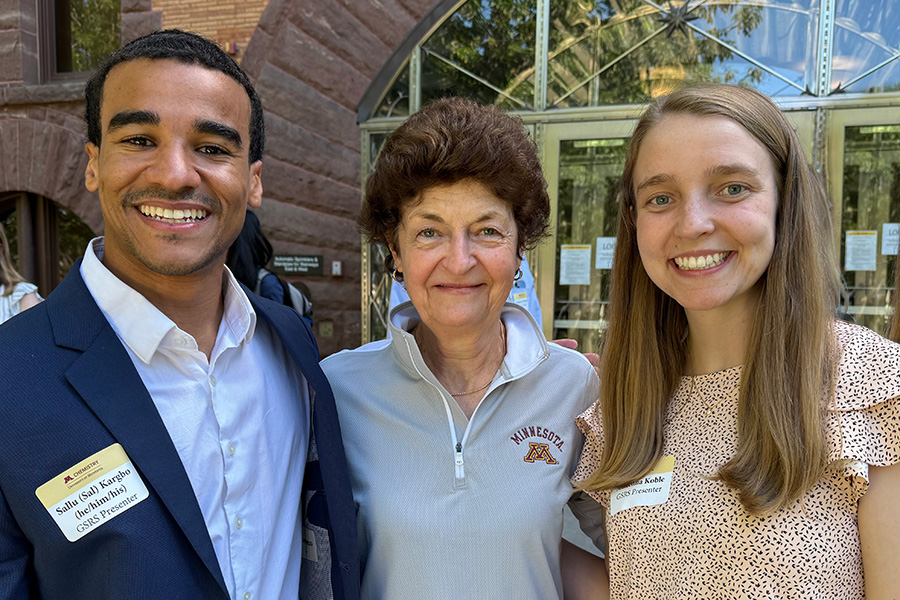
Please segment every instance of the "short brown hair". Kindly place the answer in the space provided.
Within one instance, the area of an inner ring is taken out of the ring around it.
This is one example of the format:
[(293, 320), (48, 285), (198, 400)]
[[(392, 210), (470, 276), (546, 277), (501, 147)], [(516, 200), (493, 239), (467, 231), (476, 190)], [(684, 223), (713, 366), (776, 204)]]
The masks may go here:
[[(470, 179), (481, 183), (512, 208), (518, 235), (518, 252), (532, 248), (546, 235), (550, 212), (549, 197), (536, 146), (519, 118), (507, 114), (493, 106), (484, 106), (464, 98), (445, 98), (430, 103), (403, 123), (387, 140), (366, 183), (365, 196), (357, 222), (361, 232), (373, 242), (392, 247), (401, 219), (401, 208), (417, 203), (425, 190)], [(392, 269), (392, 258), (388, 254), (388, 267)]]

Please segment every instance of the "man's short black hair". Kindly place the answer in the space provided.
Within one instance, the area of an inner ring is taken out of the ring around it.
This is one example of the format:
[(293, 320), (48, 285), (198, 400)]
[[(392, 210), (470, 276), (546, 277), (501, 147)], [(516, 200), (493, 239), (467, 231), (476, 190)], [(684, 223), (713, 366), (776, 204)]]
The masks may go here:
[(134, 40), (107, 57), (87, 82), (85, 90), (85, 117), (88, 140), (99, 147), (102, 135), (100, 112), (105, 82), (111, 69), (121, 63), (139, 59), (171, 59), (182, 63), (198, 65), (224, 73), (242, 85), (249, 97), (251, 110), (249, 127), (250, 135), (249, 158), (251, 163), (261, 160), (265, 145), (265, 127), (263, 113), (259, 96), (245, 73), (234, 60), (213, 42), (201, 36), (175, 29), (151, 33)]

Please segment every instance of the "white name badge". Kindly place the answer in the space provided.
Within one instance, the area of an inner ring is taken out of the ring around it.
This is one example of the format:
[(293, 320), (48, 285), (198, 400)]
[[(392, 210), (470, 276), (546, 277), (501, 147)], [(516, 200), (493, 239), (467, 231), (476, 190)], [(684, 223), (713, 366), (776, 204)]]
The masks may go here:
[(74, 542), (104, 523), (128, 510), (148, 497), (149, 492), (121, 445), (116, 443), (78, 463), (39, 487), (35, 493), (68, 540)]
[(629, 486), (613, 489), (610, 496), (610, 517), (623, 510), (639, 506), (652, 506), (661, 504), (667, 501), (670, 491), (675, 461), (675, 456), (664, 456), (659, 460), (650, 473)]
[(302, 558), (314, 562), (318, 562), (317, 546), (315, 534), (310, 528), (303, 527), (303, 535)]
[(515, 303), (527, 309), (528, 305), (528, 296), (527, 291), (521, 291), (523, 292), (518, 292), (514, 294), (513, 298), (514, 298)]

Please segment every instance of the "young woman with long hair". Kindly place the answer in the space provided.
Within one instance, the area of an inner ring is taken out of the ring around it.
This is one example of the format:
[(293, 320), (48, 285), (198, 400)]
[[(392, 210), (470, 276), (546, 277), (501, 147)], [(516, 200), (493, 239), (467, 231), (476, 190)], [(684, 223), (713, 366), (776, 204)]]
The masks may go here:
[(0, 224), (0, 324), (20, 312), (37, 304), (41, 299), (36, 292), (37, 286), (26, 282), (13, 266), (8, 243), (3, 226)]
[(621, 203), (608, 326), (601, 349), (599, 402), (578, 418), (587, 439), (575, 479), (605, 510), (612, 598), (887, 598), (900, 589), (900, 514), (896, 502), (900, 481), (900, 347), (863, 328), (835, 320), (839, 287), (828, 201), (818, 176), (810, 169), (793, 129), (770, 99), (751, 90), (722, 84), (686, 88), (655, 101), (639, 121), (630, 145), (620, 189)]

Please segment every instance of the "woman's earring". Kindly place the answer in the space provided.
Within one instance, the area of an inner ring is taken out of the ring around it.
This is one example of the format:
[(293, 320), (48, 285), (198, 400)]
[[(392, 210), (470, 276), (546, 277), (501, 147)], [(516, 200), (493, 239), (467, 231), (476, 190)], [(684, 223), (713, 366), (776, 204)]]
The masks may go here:
[(523, 277), (523, 273), (520, 267), (516, 272), (514, 277), (514, 281), (518, 281)]
[(395, 281), (402, 284), (404, 280), (404, 276), (402, 272), (401, 272), (395, 267), (392, 272), (391, 275), (394, 281)]

